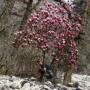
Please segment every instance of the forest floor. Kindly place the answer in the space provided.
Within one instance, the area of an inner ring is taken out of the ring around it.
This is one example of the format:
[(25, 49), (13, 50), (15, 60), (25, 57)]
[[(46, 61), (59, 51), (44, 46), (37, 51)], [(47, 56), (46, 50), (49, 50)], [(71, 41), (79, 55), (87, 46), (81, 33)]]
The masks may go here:
[[(21, 78), (13, 76), (1, 75), (0, 76), (0, 90), (77, 90), (75, 87), (68, 87), (58, 83), (55, 88), (54, 85), (49, 81), (42, 83), (38, 82), (36, 78), (33, 77), (29, 78)], [(84, 75), (73, 74), (72, 77), (72, 82), (78, 82), (79, 84), (79, 88), (82, 88), (78, 90), (82, 90), (90, 90), (90, 76)]]

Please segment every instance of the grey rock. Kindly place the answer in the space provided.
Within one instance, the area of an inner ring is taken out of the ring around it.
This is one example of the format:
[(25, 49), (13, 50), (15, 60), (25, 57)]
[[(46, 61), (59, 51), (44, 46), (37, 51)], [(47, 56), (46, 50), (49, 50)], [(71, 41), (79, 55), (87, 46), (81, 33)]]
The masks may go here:
[(14, 81), (10, 86), (10, 88), (15, 89), (20, 89), (21, 87), (21, 86), (20, 82), (22, 81), (16, 80), (18, 81)]
[(25, 83), (21, 89), (19, 90), (30, 90), (30, 83)]
[(23, 87), (25, 83), (29, 82), (26, 80), (22, 81), (21, 81), (20, 85), (21, 83), (21, 87)]
[(46, 84), (44, 85), (52, 86), (52, 83), (50, 81), (48, 81), (44, 83)]
[(32, 77), (29, 79), (32, 81), (36, 81), (36, 78)]
[(46, 85), (45, 86), (44, 84), (43, 89), (47, 90), (51, 90), (51, 88)]
[(12, 90), (9, 88), (10, 87), (5, 85), (3, 86), (2, 87), (0, 90)]

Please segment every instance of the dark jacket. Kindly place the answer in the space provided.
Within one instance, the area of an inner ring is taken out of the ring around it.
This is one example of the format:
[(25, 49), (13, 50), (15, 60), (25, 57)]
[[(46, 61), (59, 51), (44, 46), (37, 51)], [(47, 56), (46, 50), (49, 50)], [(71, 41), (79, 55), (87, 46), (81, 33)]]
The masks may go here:
[(40, 67), (39, 71), (42, 76), (45, 75), (46, 78), (49, 79), (53, 78), (53, 73), (51, 67), (49, 65), (45, 64), (46, 65), (40, 65)]

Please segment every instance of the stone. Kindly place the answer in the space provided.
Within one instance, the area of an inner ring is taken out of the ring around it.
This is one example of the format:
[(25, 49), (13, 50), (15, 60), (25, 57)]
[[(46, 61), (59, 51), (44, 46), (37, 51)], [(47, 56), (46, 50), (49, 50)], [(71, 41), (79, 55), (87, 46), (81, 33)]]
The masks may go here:
[(3, 86), (2, 87), (0, 90), (12, 90), (9, 88), (10, 87), (5, 85)]
[(21, 89), (19, 90), (31, 90), (30, 87), (30, 83), (25, 83)]
[(22, 88), (24, 84), (28, 82), (27, 80), (23, 80), (25, 81), (21, 81), (20, 85), (21, 83), (21, 86)]
[(32, 77), (29, 79), (32, 81), (36, 81), (36, 78)]
[(15, 89), (20, 89), (21, 87), (20, 81), (18, 80), (16, 81), (14, 81), (10, 86), (10, 88)]
[(49, 81), (45, 82), (45, 84), (51, 86), (53, 84)]
[(51, 88), (49, 86), (45, 85), (43, 85), (43, 88), (46, 90), (51, 90)]

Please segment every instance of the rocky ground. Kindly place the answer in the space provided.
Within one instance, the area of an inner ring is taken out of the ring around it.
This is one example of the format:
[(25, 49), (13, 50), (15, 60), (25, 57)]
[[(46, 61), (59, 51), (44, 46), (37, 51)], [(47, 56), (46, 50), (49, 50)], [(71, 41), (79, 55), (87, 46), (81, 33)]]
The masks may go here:
[[(30, 78), (21, 78), (13, 76), (10, 76), (0, 75), (0, 90), (78, 90), (74, 87), (69, 87), (59, 84), (55, 85), (57, 86), (55, 88), (54, 85), (49, 81), (45, 82), (42, 84), (39, 82), (37, 82), (36, 78), (32, 77)], [(83, 75), (79, 75), (75, 74), (72, 76), (72, 82), (79, 82), (79, 88), (81, 88), (81, 90), (90, 90), (90, 76)]]

